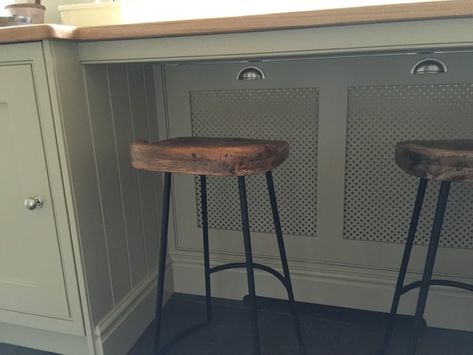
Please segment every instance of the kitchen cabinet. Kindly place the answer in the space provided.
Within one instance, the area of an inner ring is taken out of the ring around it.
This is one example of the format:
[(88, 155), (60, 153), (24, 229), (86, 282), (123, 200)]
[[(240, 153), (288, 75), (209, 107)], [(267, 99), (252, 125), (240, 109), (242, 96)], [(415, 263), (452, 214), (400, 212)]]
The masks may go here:
[[(229, 19), (217, 29), (192, 20), (184, 29), (170, 29), (171, 24), (76, 29), (46, 25), (1, 30), (1, 42), (30, 41), (24, 44), (0, 45), (1, 192), (6, 201), (0, 206), (2, 255), (0, 281), (7, 285), (0, 291), (0, 341), (67, 354), (124, 354), (153, 318), (161, 191), (161, 175), (133, 171), (129, 165), (128, 144), (135, 138), (155, 139), (181, 135), (236, 135), (288, 139), (292, 147), (292, 158), (274, 173), (297, 300), (382, 311), (389, 308), (415, 190), (415, 180), (396, 170), (392, 154), (394, 141), (407, 138), (472, 138), (471, 76), (472, 18), (459, 18), (358, 24), (301, 28), (267, 27), (261, 32), (250, 26), (231, 34), (224, 25), (242, 20)], [(175, 176), (170, 228), (169, 295), (172, 291), (202, 294), (204, 289), (196, 181), (191, 177)], [(442, 276), (472, 282), (471, 186), (453, 188), (436, 272)], [(240, 261), (242, 247), (236, 208), (236, 189), (229, 178), (218, 182), (209, 180), (212, 265)], [(436, 290), (429, 295), (428, 321), (430, 325), (473, 330), (472, 297), (464, 292)], [(252, 179), (250, 207), (255, 258), (278, 269), (266, 197), (257, 178)], [(238, 299), (246, 293), (246, 279), (237, 269), (214, 276), (213, 295)], [(413, 75), (410, 71), (419, 60), (431, 57), (443, 61), (448, 70), (439, 75)], [(258, 294), (285, 298), (282, 288), (271, 278), (257, 272)], [(425, 251), (426, 227), (421, 227), (409, 278), (417, 278)], [(238, 73), (245, 67), (258, 67), (264, 72), (265, 80), (237, 80)], [(24, 199), (37, 196), (43, 199), (44, 207), (31, 211), (24, 208)], [(412, 313), (414, 294), (405, 297), (400, 311)], [(420, 222), (427, 227), (431, 216), (425, 215)], [(428, 196), (429, 211), (434, 200)], [(441, 313), (448, 304), (449, 314)]]
[[(1, 237), (0, 260), (0, 321), (77, 335), (84, 335), (84, 326), (74, 263), (73, 253), (59, 159), (54, 134), (54, 126), (42, 50), (39, 44), (3, 48), (0, 57), (0, 162), (2, 167), (0, 177), (0, 192), (3, 202), (0, 208), (0, 233)], [(35, 197), (39, 198), (42, 206), (26, 208), (24, 201)]]
[[(127, 150), (136, 130), (141, 136), (151, 138), (157, 134), (152, 67), (143, 65), (106, 67), (98, 66), (81, 67), (77, 59), (77, 49), (73, 43), (36, 42), (30, 44), (0, 45), (0, 194), (3, 200), (0, 211), (0, 341), (70, 355), (125, 354), (153, 318), (154, 299), (157, 258), (160, 178), (149, 174), (136, 172), (130, 165)], [(110, 111), (111, 99), (122, 104), (121, 111)], [(122, 85), (114, 86), (109, 80), (108, 70)], [(173, 285), (167, 285), (168, 297)], [(142, 118), (147, 114), (148, 123)]]

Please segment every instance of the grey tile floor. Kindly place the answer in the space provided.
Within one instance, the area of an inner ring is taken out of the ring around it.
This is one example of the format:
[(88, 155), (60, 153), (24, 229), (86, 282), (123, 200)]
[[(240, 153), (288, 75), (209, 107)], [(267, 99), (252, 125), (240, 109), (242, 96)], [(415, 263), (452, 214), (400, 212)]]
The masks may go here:
[(7, 344), (1, 344), (0, 342), (0, 355), (55, 355), (55, 354), (48, 352), (46, 352), (20, 347), (15, 346)]
[[(298, 304), (301, 324), (308, 355), (379, 355), (383, 337), (386, 315), (381, 313), (361, 311), (308, 304)], [(248, 312), (244, 302), (215, 299), (213, 303), (213, 319), (210, 326), (203, 327), (186, 337), (169, 349), (165, 355), (243, 355), (250, 354), (250, 338)], [(285, 302), (266, 299), (260, 299), (259, 322), (262, 355), (298, 355), (298, 349), (292, 326), (292, 321)], [(164, 310), (163, 344), (175, 334), (192, 325), (201, 322), (205, 315), (205, 302), (203, 297), (175, 294)], [(420, 340), (417, 355), (473, 355), (473, 333), (431, 328), (425, 328)], [(409, 331), (410, 317), (400, 317), (390, 348), (384, 355), (401, 355), (405, 353)], [(156, 330), (154, 322), (148, 328), (127, 355), (147, 355), (156, 354), (154, 336)]]
[[(381, 344), (386, 316), (382, 313), (361, 311), (308, 304), (298, 304), (299, 313), (308, 355), (380, 355), (379, 349)], [(213, 320), (209, 326), (203, 326), (177, 343), (167, 351), (165, 355), (250, 355), (250, 338), (248, 312), (246, 302), (213, 299)], [(293, 333), (292, 322), (285, 302), (259, 298), (259, 321), (262, 355), (298, 355), (297, 344)], [(192, 325), (201, 323), (205, 314), (204, 297), (179, 294), (175, 294), (164, 309), (163, 344), (177, 333)], [(420, 339), (417, 355), (473, 355), (473, 333), (432, 328), (425, 328)], [(401, 317), (398, 323), (389, 349), (384, 355), (404, 355), (409, 331), (409, 317)], [(156, 355), (154, 337), (155, 329), (154, 321), (145, 331), (127, 355)], [(0, 355), (53, 355), (49, 353), (22, 348), (0, 343)]]

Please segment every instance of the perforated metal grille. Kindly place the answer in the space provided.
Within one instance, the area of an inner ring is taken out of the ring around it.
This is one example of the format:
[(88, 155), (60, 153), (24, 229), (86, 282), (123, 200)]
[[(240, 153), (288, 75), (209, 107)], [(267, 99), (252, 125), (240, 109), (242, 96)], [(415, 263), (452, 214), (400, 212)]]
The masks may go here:
[[(448, 139), (473, 138), (473, 84), (439, 84), (435, 85), (404, 85), (349, 87), (344, 218), (344, 238), (350, 239), (399, 243), (405, 241), (419, 180), (402, 172), (394, 163), (394, 151), (396, 142), (409, 139)], [(452, 184), (441, 240), (441, 246), (456, 248), (473, 248), (473, 185), (459, 184)], [(430, 181), (416, 239), (418, 244), (425, 244), (429, 239), (439, 184)]]
[[(194, 91), (190, 93), (192, 127), (194, 136), (206, 136), (237, 137), (287, 140), (290, 145), (290, 158), (273, 172), (281, 220), (285, 234), (300, 236), (315, 236), (316, 228), (317, 148), (318, 104), (318, 90), (314, 88), (290, 88), (286, 89), (265, 89)], [(237, 179), (228, 177), (208, 177), (208, 190), (209, 228), (240, 231), (241, 227)], [(247, 190), (251, 231), (270, 232), (274, 230), (265, 176), (252, 176), (247, 178)], [(200, 206), (199, 182), (196, 178), (196, 197)], [(200, 227), (200, 208), (197, 216)]]

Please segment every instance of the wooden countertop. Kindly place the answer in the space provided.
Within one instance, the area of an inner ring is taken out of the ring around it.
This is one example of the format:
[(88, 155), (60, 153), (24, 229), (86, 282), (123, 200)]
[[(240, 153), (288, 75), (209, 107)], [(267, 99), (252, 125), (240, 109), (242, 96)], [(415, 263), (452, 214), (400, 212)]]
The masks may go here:
[(0, 28), (0, 43), (9, 43), (28, 42), (51, 39), (58, 39), (76, 41), (91, 41), (148, 38), (241, 32), (274, 30), (330, 26), (390, 22), (435, 19), (443, 19), (473, 17), (473, 0), (443, 0), (437, 1), (392, 5), (384, 5), (311, 11), (280, 13), (248, 16), (157, 22), (90, 27), (78, 27), (48, 24), (20, 26)]

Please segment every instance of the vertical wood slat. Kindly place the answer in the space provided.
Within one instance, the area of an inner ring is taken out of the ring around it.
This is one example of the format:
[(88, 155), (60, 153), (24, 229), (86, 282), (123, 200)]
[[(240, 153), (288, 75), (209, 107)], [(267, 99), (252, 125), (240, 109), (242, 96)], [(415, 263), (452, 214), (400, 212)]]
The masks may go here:
[(127, 64), (108, 65), (109, 75), (109, 84), (111, 92), (111, 105), (114, 115), (115, 129), (119, 167), (119, 175), (121, 182), (121, 189), (120, 193), (122, 197), (124, 218), (126, 227), (127, 245), (127, 257), (129, 261), (129, 277), (131, 285), (136, 284), (142, 275), (142, 266), (136, 266), (135, 260), (143, 257), (142, 253), (136, 251), (136, 243), (143, 238), (138, 185), (139, 183), (136, 171), (131, 167), (128, 148), (130, 143), (134, 140), (133, 131), (133, 124), (131, 118), (131, 100), (128, 93)]
[[(113, 305), (111, 292), (111, 285), (108, 281), (110, 270), (107, 260), (102, 256), (106, 254), (106, 243), (103, 231), (103, 219), (101, 218), (99, 189), (94, 160), (94, 154), (89, 115), (84, 104), (87, 100), (87, 94), (82, 92), (82, 84), (87, 82), (87, 74), (85, 70), (71, 70), (70, 65), (75, 59), (70, 52), (62, 51), (61, 55), (67, 55), (64, 60), (59, 60), (54, 63), (57, 73), (67, 73), (67, 75), (56, 75), (57, 92), (66, 93), (61, 96), (61, 110), (64, 138), (67, 143), (67, 158), (69, 162), (69, 173), (71, 177), (75, 215), (78, 222), (77, 226), (83, 260), (82, 266), (87, 280), (87, 288), (91, 321), (94, 325), (105, 316), (108, 311)], [(71, 92), (71, 82), (81, 83)]]
[[(145, 138), (149, 139), (150, 131), (148, 121), (148, 110), (146, 98), (146, 90), (144, 74), (144, 68), (143, 64), (128, 65), (129, 92), (131, 97), (132, 119), (135, 138)], [(153, 250), (147, 250), (147, 241), (156, 236), (158, 232), (156, 216), (153, 177), (153, 173), (145, 171), (138, 171), (139, 186), (143, 229), (143, 237), (141, 246), (143, 250), (145, 258), (143, 261), (145, 262), (144, 266), (147, 273), (149, 264), (148, 255), (157, 251)]]
[(130, 288), (129, 277), (123, 277), (129, 274), (129, 270), (125, 230), (122, 212), (122, 206), (117, 158), (113, 125), (113, 118), (110, 102), (107, 66), (86, 66), (86, 72), (89, 79), (87, 82), (89, 106), (95, 150), (95, 156), (97, 167), (97, 175), (99, 180), (102, 214), (104, 223), (107, 251), (106, 255), (110, 266), (110, 280), (112, 287), (112, 297), (115, 304), (129, 292)]
[[(158, 133), (158, 122), (157, 103), (153, 65), (144, 65), (145, 92), (146, 96), (149, 137), (150, 142), (159, 140)], [(157, 223), (157, 229), (146, 235), (145, 244), (147, 250), (148, 270), (149, 272), (156, 269), (158, 265), (159, 246), (158, 239), (158, 233), (159, 227)], [(154, 200), (154, 217), (158, 224), (160, 220), (160, 208), (163, 182), (162, 179), (162, 174), (152, 174), (153, 184), (153, 193), (152, 197)]]
[[(156, 111), (156, 115), (155, 120), (157, 125), (155, 133), (156, 133), (156, 140), (164, 139), (168, 138), (167, 120), (168, 116), (167, 107), (166, 89), (165, 70), (165, 66), (162, 64), (151, 65), (149, 71), (152, 76), (151, 80), (153, 84), (155, 102), (154, 103), (154, 107)], [(155, 174), (156, 201), (157, 221), (160, 223), (162, 211), (162, 203), (163, 187), (164, 183), (162, 174)], [(158, 265), (159, 259), (159, 253), (153, 261)], [(171, 227), (172, 229), (172, 222)]]
[[(79, 122), (72, 120), (65, 120), (65, 130), (70, 147), (83, 147), (79, 149), (69, 149), (70, 161), (83, 163), (71, 165), (71, 174), (76, 177), (74, 183), (75, 203), (79, 221), (81, 240), (81, 244), (88, 287), (88, 295), (90, 301), (92, 323), (97, 324), (113, 306), (112, 287), (111, 283), (106, 282), (110, 277), (110, 266), (107, 259), (103, 257), (107, 252), (107, 246), (100, 206), (100, 191), (95, 167), (92, 162), (95, 158), (95, 152), (93, 148), (93, 138), (91, 134), (92, 117), (89, 108), (89, 129)], [(91, 79), (85, 66), (83, 72), (86, 91), (86, 100), (89, 107), (89, 89), (88, 84)]]

